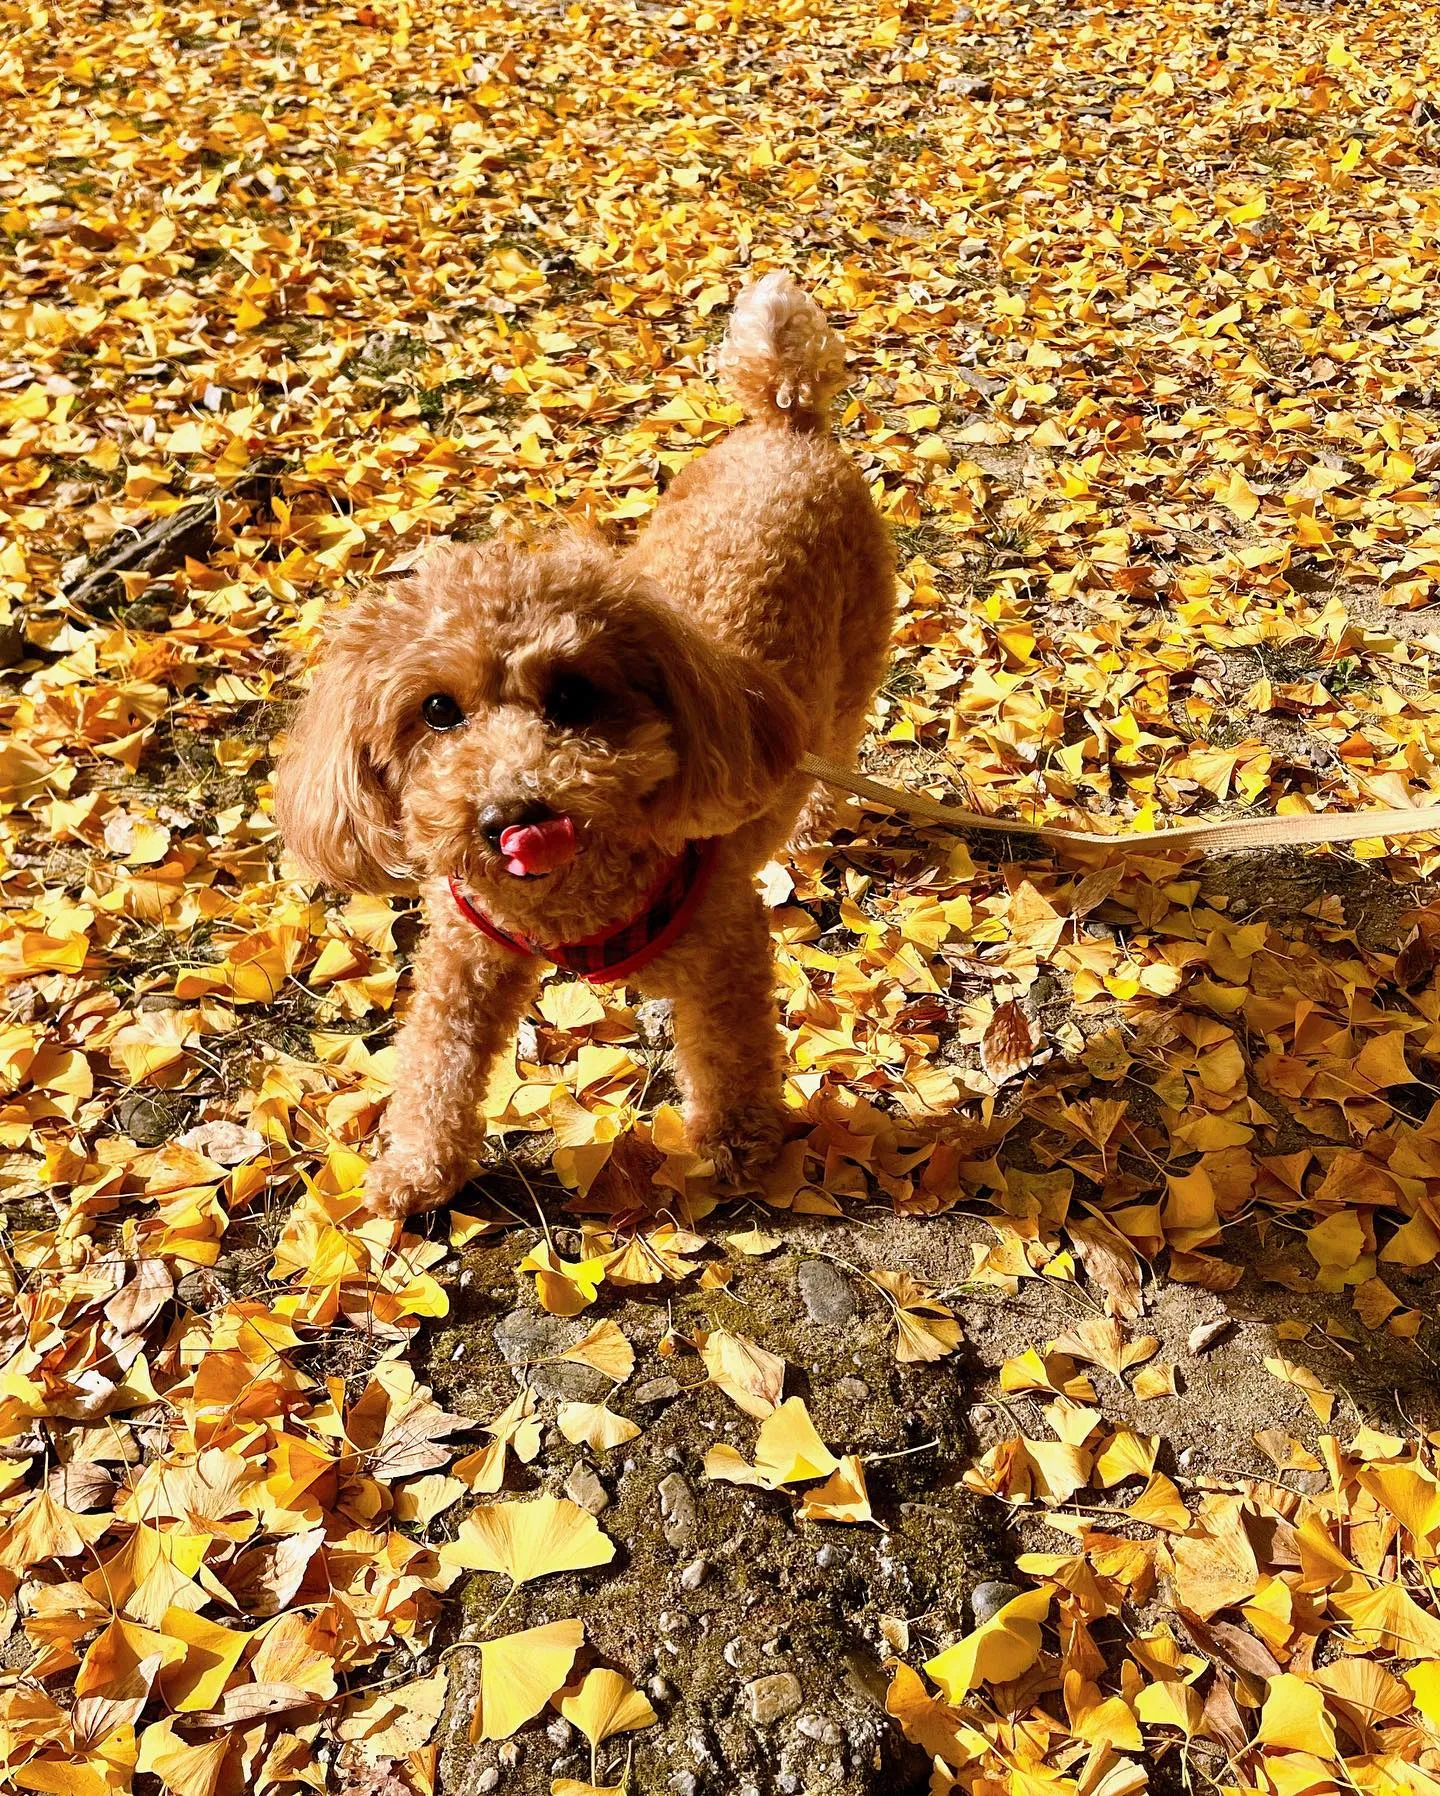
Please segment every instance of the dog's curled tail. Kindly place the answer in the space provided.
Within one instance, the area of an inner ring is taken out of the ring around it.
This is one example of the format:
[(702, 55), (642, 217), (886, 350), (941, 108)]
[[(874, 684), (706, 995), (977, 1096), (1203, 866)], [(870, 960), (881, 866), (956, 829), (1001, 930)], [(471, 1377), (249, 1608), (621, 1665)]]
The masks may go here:
[(716, 364), (719, 375), (755, 422), (811, 430), (825, 428), (831, 396), (844, 383), (845, 359), (841, 339), (830, 329), (822, 312), (787, 272), (774, 272), (746, 287), (737, 298)]

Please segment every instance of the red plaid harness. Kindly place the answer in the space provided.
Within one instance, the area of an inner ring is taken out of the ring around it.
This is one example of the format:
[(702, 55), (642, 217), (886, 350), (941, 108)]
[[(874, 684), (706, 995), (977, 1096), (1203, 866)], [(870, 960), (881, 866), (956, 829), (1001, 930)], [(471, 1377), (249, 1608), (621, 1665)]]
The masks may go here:
[(679, 938), (692, 919), (707, 888), (712, 873), (720, 837), (691, 842), (668, 864), (636, 915), (571, 944), (542, 945), (500, 929), (472, 901), (453, 877), (448, 883), (460, 912), (489, 939), (518, 954), (549, 960), (558, 967), (593, 981), (616, 982), (653, 961)]

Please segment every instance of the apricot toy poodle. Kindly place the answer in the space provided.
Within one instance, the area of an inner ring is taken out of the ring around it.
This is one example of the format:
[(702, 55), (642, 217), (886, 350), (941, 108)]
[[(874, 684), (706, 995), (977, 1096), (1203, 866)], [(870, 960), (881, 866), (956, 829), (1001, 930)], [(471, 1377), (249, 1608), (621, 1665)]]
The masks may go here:
[(412, 998), (397, 1039), (397, 1082), (365, 1196), (371, 1212), (395, 1218), (448, 1200), (471, 1174), (486, 1129), (480, 1106), (492, 1067), (530, 1005), (546, 963), (671, 1000), (688, 1132), (723, 1184), (747, 1183), (765, 1171), (783, 1143), (782, 1063), (768, 922), (753, 876), (785, 843), (824, 840), (830, 804), (797, 767), (803, 753), (850, 761), (885, 663), (894, 603), (892, 550), (861, 473), (828, 432), (829, 399), (844, 380), (844, 351), (819, 310), (788, 275), (775, 273), (741, 292), (717, 366), (752, 421), (688, 465), (669, 487), (639, 540), (624, 554), (585, 534), (561, 533), (527, 548), (504, 542), (438, 548), (404, 581), (364, 593), (337, 619), (277, 770), (277, 809), (287, 848), (310, 873), (344, 890), (371, 892), (418, 880), (429, 916)]

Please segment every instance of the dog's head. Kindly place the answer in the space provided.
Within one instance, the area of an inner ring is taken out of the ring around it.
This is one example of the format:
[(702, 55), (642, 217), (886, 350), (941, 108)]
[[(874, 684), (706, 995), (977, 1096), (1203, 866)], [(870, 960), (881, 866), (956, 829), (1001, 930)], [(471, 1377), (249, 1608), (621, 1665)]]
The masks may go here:
[(348, 890), (380, 891), (400, 880), (452, 875), (473, 888), (505, 886), (520, 878), (546, 879), (561, 886), (583, 879), (587, 854), (600, 843), (632, 853), (731, 831), (764, 810), (803, 752), (803, 724), (795, 703), (767, 669), (715, 642), (646, 583), (626, 573), (599, 541), (565, 534), (530, 550), (503, 543), (438, 550), (404, 582), (364, 593), (339, 619), (296, 719), (277, 773), (277, 811), (288, 846), (307, 869)]

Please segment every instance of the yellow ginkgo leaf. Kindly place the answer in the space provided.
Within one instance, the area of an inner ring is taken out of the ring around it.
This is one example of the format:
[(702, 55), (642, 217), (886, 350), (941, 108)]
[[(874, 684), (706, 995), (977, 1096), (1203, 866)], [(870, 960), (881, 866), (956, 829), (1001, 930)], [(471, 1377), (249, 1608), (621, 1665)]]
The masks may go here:
[(756, 1465), (772, 1485), (797, 1482), (827, 1476), (839, 1468), (839, 1462), (818, 1436), (803, 1400), (797, 1397), (788, 1400), (762, 1423), (757, 1439)]
[(561, 1433), (572, 1444), (586, 1444), (596, 1451), (607, 1451), (638, 1436), (642, 1432), (634, 1422), (610, 1410), (606, 1405), (574, 1402), (560, 1404), (557, 1419)]
[(1281, 1357), (1265, 1357), (1264, 1367), (1275, 1377), (1299, 1389), (1305, 1396), (1313, 1412), (1322, 1424), (1328, 1425), (1335, 1402), (1334, 1394), (1325, 1387), (1313, 1371)]
[(1097, 1482), (1107, 1488), (1133, 1477), (1149, 1478), (1154, 1468), (1160, 1443), (1158, 1437), (1139, 1434), (1122, 1426), (1096, 1455), (1093, 1473)]
[(1149, 1365), (1137, 1373), (1133, 1386), (1134, 1395), (1141, 1400), (1150, 1400), (1177, 1395), (1176, 1367), (1171, 1363)]
[(1329, 1606), (1348, 1620), (1354, 1641), (1365, 1648), (1379, 1649), (1407, 1659), (1440, 1656), (1440, 1622), (1428, 1610), (1421, 1608), (1401, 1585), (1392, 1582), (1372, 1589), (1330, 1592)]
[(1355, 1475), (1358, 1483), (1385, 1508), (1400, 1520), (1423, 1549), (1427, 1549), (1432, 1535), (1440, 1528), (1440, 1485), (1425, 1471), (1401, 1465), (1374, 1465), (1359, 1467)]
[(1134, 1701), (1133, 1712), (1139, 1721), (1147, 1725), (1178, 1728), (1190, 1739), (1202, 1727), (1204, 1706), (1198, 1693), (1189, 1685), (1180, 1680), (1167, 1678), (1148, 1685), (1139, 1691)]
[(711, 1380), (747, 1414), (760, 1418), (769, 1417), (780, 1404), (786, 1369), (784, 1360), (747, 1339), (722, 1330), (714, 1330), (700, 1342), (700, 1351)]
[(438, 1515), (466, 1494), (467, 1487), (462, 1479), (440, 1474), (430, 1474), (419, 1478), (396, 1490), (394, 1496), (396, 1519), (427, 1526)]
[(589, 1671), (575, 1693), (563, 1697), (559, 1705), (562, 1716), (582, 1732), (594, 1749), (614, 1734), (649, 1727), (658, 1719), (650, 1702), (619, 1672), (603, 1668)]
[(471, 1728), (471, 1740), (502, 1740), (534, 1716), (567, 1680), (583, 1638), (583, 1624), (577, 1619), (564, 1619), (485, 1642), (480, 1647), (481, 1667), (479, 1697)]
[(623, 1333), (613, 1321), (606, 1319), (598, 1323), (578, 1342), (558, 1356), (561, 1360), (584, 1364), (600, 1371), (618, 1383), (627, 1379), (633, 1370), (635, 1357), (633, 1349)]
[(1228, 483), (1216, 493), (1217, 500), (1242, 521), (1249, 522), (1260, 509), (1260, 497), (1250, 485), (1239, 467), (1232, 469)]
[(1051, 1591), (1039, 1587), (1014, 1598), (979, 1628), (924, 1664), (925, 1671), (940, 1688), (948, 1704), (956, 1705), (978, 1684), (1007, 1682), (1023, 1674), (1038, 1659), (1041, 1646), (1041, 1624), (1049, 1614)]
[(536, 1416), (537, 1406), (534, 1391), (526, 1386), (499, 1416), (485, 1426), (485, 1432), (493, 1437), (490, 1444), (456, 1461), (452, 1472), (472, 1491), (491, 1495), (502, 1487), (507, 1450), (513, 1451), (522, 1462), (529, 1463), (539, 1451), (542, 1431)]
[(899, 1364), (932, 1363), (954, 1351), (964, 1337), (951, 1309), (936, 1298), (932, 1290), (908, 1273), (878, 1270), (868, 1274), (870, 1282), (887, 1295), (892, 1305), (892, 1316), (897, 1328), (896, 1355)]
[(566, 1261), (556, 1254), (548, 1243), (541, 1242), (519, 1263), (519, 1271), (535, 1273), (536, 1293), (541, 1306), (551, 1314), (566, 1317), (575, 1315), (594, 1301), (605, 1275), (604, 1259), (592, 1258), (574, 1262)]
[(1324, 1692), (1313, 1683), (1296, 1674), (1283, 1672), (1270, 1679), (1256, 1737), (1258, 1744), (1329, 1758), (1336, 1754), (1336, 1740), (1333, 1726), (1325, 1709)]
[(868, 1496), (862, 1463), (858, 1455), (845, 1455), (836, 1472), (822, 1485), (806, 1493), (799, 1511), (799, 1519), (852, 1523), (870, 1522), (874, 1520)]
[(755, 1464), (751, 1467), (733, 1448), (718, 1444), (706, 1454), (705, 1469), (710, 1478), (736, 1483), (761, 1485), (773, 1489), (781, 1485), (825, 1477), (838, 1470), (841, 1464), (818, 1437), (802, 1398), (790, 1398), (763, 1421), (757, 1439)]
[(782, 1239), (753, 1227), (746, 1231), (727, 1234), (724, 1238), (727, 1245), (739, 1253), (748, 1257), (763, 1257), (774, 1251), (782, 1245)]
[(1400, 1674), (1413, 1693), (1415, 1707), (1434, 1728), (1440, 1729), (1440, 1660), (1430, 1659), (1412, 1666)]
[(1129, 1367), (1143, 1362), (1154, 1355), (1161, 1343), (1152, 1335), (1129, 1339), (1114, 1317), (1089, 1318), (1072, 1328), (1051, 1343), (1046, 1354), (1058, 1353), (1102, 1367), (1118, 1379)]
[(614, 1557), (615, 1548), (593, 1517), (570, 1500), (544, 1494), (529, 1502), (515, 1501), (478, 1507), (466, 1518), (456, 1539), (440, 1548), (441, 1565), (451, 1571), (466, 1569), (505, 1573), (518, 1585), (544, 1576), (606, 1564)]
[(958, 1766), (973, 1755), (964, 1737), (968, 1725), (955, 1710), (929, 1692), (918, 1673), (905, 1663), (895, 1663), (892, 1682), (886, 1696), (886, 1711), (897, 1720), (909, 1740), (922, 1747), (928, 1755)]
[(203, 1711), (215, 1706), (252, 1635), (242, 1630), (226, 1628), (186, 1609), (172, 1607), (165, 1615), (161, 1627), (163, 1634), (184, 1644), (186, 1651), (184, 1659), (166, 1667), (161, 1673), (159, 1690), (167, 1706), (178, 1711)]
[(1145, 1489), (1124, 1512), (1133, 1518), (1167, 1530), (1183, 1532), (1190, 1526), (1192, 1518), (1176, 1485), (1165, 1474), (1154, 1472)]
[(78, 1513), (67, 1508), (42, 1489), (26, 1503), (0, 1537), (0, 1567), (17, 1572), (27, 1572), (46, 1559), (77, 1557), (111, 1525), (109, 1515)]
[(230, 1753), (233, 1737), (229, 1730), (214, 1738), (194, 1744), (186, 1742), (174, 1732), (172, 1719), (166, 1718), (146, 1728), (141, 1736), (135, 1770), (158, 1777), (166, 1790), (176, 1796), (214, 1796)]

